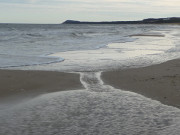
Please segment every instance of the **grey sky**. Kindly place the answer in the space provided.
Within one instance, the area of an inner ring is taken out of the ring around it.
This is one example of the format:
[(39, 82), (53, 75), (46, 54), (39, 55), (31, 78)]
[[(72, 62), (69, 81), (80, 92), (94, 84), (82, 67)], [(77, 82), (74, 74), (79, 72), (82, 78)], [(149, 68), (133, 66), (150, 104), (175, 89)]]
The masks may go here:
[(175, 16), (180, 17), (180, 0), (0, 0), (0, 23), (60, 23), (68, 19), (71, 19), (85, 21), (104, 21), (127, 20), (137, 20), (145, 18), (156, 17), (168, 17)]

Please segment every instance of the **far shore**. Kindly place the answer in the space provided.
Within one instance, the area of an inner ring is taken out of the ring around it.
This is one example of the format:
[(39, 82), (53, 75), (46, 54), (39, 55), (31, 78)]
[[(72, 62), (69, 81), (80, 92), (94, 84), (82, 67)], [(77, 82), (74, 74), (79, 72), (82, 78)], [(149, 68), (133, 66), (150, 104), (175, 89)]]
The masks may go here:
[(129, 91), (135, 92), (150, 98), (161, 102), (164, 104), (174, 106), (180, 108), (180, 59), (175, 59), (177, 60), (172, 60), (161, 64), (149, 66), (147, 67), (130, 69), (122, 70), (111, 71), (105, 72), (102, 73), (102, 78), (103, 80), (106, 84), (114, 86), (116, 88)]

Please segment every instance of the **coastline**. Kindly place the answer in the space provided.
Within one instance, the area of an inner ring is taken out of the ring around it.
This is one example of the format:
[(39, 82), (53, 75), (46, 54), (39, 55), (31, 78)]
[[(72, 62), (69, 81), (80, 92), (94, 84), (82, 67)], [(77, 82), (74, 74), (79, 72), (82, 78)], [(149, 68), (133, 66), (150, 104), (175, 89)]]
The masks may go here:
[(179, 108), (180, 108), (180, 59), (174, 59), (176, 60), (171, 60), (161, 64), (145, 67), (139, 68), (120, 70), (103, 72), (101, 77), (105, 84), (107, 84), (119, 89), (130, 91), (143, 95), (146, 97), (159, 101), (164, 104), (173, 106)]

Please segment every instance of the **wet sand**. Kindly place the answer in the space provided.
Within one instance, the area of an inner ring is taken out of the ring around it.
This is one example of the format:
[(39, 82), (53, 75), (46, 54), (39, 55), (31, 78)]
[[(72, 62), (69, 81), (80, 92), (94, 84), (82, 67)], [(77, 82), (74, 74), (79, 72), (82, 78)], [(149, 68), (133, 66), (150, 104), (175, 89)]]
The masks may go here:
[(122, 70), (112, 71), (102, 73), (102, 78), (105, 83), (114, 86), (115, 88), (119, 88), (123, 90), (126, 90), (141, 94), (152, 99), (158, 100), (164, 104), (165, 104), (173, 106), (180, 108), (180, 59), (176, 59), (178, 60), (173, 60), (160, 64), (147, 67)]
[(30, 71), (12, 70), (0, 70), (0, 97), (1, 99), (10, 96), (21, 94), (25, 94), (28, 96), (37, 96), (37, 95), (46, 93), (53, 92), (68, 90), (82, 89), (83, 87), (80, 81), (80, 76), (79, 74), (65, 73), (49, 71)]
[[(119, 89), (130, 91), (141, 94), (145, 96), (159, 101), (165, 104), (173, 106), (180, 108), (180, 59), (176, 60), (173, 60), (160, 64), (147, 67), (130, 69), (103, 72), (101, 77), (103, 81), (107, 84)], [(0, 99), (4, 99), (9, 100), (8, 96), (9, 97), (16, 96), (15, 100), (18, 98), (25, 98), (29, 97), (31, 98), (38, 95), (53, 92), (68, 90), (84, 89), (84, 88), (80, 81), (80, 74), (65, 73), (49, 71), (32, 71), (10, 70), (0, 70)]]

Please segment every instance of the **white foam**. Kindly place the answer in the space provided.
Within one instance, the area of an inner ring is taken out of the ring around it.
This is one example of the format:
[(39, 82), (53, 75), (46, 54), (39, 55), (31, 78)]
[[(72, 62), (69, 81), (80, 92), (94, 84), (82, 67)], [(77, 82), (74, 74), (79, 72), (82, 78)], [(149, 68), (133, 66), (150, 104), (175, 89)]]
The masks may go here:
[(136, 67), (149, 66), (147, 65), (155, 64), (179, 57), (180, 55), (177, 53), (170, 53), (167, 51), (175, 47), (174, 41), (172, 37), (168, 35), (167, 33), (165, 37), (141, 37), (135, 41), (134, 42), (118, 43), (113, 43), (109, 44), (106, 48), (102, 48), (94, 50), (80, 50), (72, 51), (60, 52), (52, 54), (49, 56), (61, 57), (65, 59), (62, 63), (58, 63), (49, 65), (32, 67), (28, 67), (31, 69), (42, 70), (48, 70), (69, 71), (97, 71), (115, 69), (119, 68)]

